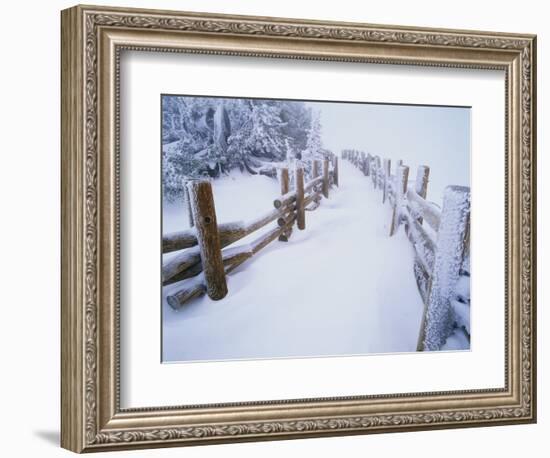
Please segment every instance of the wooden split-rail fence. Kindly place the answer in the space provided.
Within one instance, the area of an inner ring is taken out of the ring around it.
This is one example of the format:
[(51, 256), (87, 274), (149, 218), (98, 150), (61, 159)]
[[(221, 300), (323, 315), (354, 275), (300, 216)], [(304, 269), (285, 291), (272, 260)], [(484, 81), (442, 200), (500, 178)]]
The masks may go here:
[(470, 290), (469, 286), (470, 266), (469, 232), (470, 228), (470, 188), (461, 186), (448, 186), (444, 192), (443, 203), (441, 208), (426, 199), (430, 170), (428, 166), (418, 166), (415, 182), (409, 184), (409, 167), (398, 161), (395, 165), (393, 175), (391, 169), (391, 160), (355, 150), (344, 150), (341, 157), (349, 161), (362, 171), (365, 176), (372, 179), (373, 187), (382, 193), (381, 203), (389, 203), (392, 210), (389, 235), (393, 236), (402, 224), (415, 251), (414, 272), (420, 294), (425, 305), (418, 342), (418, 350), (439, 350), (453, 332), (463, 332), (469, 340), (470, 334)]
[[(312, 161), (306, 182), (306, 171), (302, 163), (298, 163), (294, 171), (293, 189), (290, 189), (290, 173), (288, 168), (281, 168), (279, 174), (281, 193), (273, 202), (273, 209), (248, 222), (234, 222), (218, 224), (216, 214), (211, 184), (209, 180), (196, 180), (187, 182), (185, 188), (185, 198), (190, 228), (162, 236), (162, 254), (179, 251), (162, 264), (162, 281), (164, 286), (180, 282), (167, 297), (167, 303), (176, 310), (194, 298), (207, 294), (212, 300), (220, 300), (228, 294), (226, 276), (269, 244), (276, 240), (288, 242), (295, 224), (300, 231), (306, 229), (306, 212), (316, 210), (319, 206), (322, 198), (328, 198), (331, 186), (338, 185), (338, 158), (331, 153), (326, 153), (324, 161), (318, 160)], [(275, 221), (278, 225), (247, 243), (235, 247), (231, 245), (261, 229)]]

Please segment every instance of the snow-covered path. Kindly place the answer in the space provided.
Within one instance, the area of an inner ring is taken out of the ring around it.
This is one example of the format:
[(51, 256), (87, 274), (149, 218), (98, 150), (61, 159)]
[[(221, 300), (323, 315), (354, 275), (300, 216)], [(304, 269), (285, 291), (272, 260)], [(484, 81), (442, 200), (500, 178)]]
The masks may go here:
[(163, 361), (178, 361), (319, 356), (415, 351), (423, 306), (413, 275), (413, 250), (402, 229), (393, 238), (389, 238), (390, 205), (382, 205), (380, 191), (373, 189), (372, 182), (346, 161), (340, 160), (340, 188), (332, 189), (329, 200), (324, 199), (316, 211), (306, 213), (306, 231), (295, 229), (288, 243), (274, 242), (228, 277), (229, 296), (216, 302), (206, 297), (196, 300), (176, 312), (163, 302)]

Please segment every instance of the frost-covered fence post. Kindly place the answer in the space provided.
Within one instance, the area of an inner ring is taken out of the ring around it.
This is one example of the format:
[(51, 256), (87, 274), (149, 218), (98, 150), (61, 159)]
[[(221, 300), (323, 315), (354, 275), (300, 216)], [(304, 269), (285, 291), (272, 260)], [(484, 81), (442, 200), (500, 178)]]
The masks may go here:
[(372, 179), (374, 189), (378, 188), (377, 187), (377, 170), (376, 165), (377, 167), (376, 158), (377, 157), (371, 157), (370, 166), (370, 172)]
[(395, 178), (397, 175), (397, 171), (403, 164), (403, 160), (397, 160), (395, 168)]
[(383, 158), (383, 182), (382, 184), (383, 188), (383, 192), (382, 203), (385, 203), (387, 197), (389, 182), (391, 174), (391, 163), (390, 159), (385, 158), (384, 160)]
[(203, 269), (206, 288), (206, 292), (211, 299), (216, 300), (222, 299), (228, 292), (223, 261), (219, 234), (212, 190), (210, 181), (193, 181), (187, 184), (195, 223), (197, 237)]
[(376, 185), (375, 187), (381, 188), (382, 184), (381, 183), (381, 179), (382, 167), (381, 160), (379, 156), (376, 156), (375, 161), (376, 159), (376, 175), (375, 177), (376, 181)]
[(302, 166), (296, 169), (296, 215), (297, 225), (298, 229), (303, 230), (305, 229), (305, 201), (304, 188), (304, 175)]
[(417, 176), (415, 184), (415, 192), (424, 199), (426, 199), (427, 193), (427, 189), (429, 174), (430, 170), (428, 166), (422, 165), (418, 167)]
[(409, 170), (409, 166), (399, 166), (396, 172), (395, 195), (395, 200), (393, 210), (391, 223), (390, 228), (390, 236), (393, 236), (396, 232), (399, 226), (401, 214), (401, 207), (403, 203), (407, 189)]
[(393, 181), (394, 188), (397, 188), (397, 174), (399, 167), (401, 167), (403, 164), (403, 160), (398, 160), (396, 161), (395, 170), (395, 175), (392, 175), (391, 178)]
[(339, 186), (339, 173), (338, 162), (338, 158), (339, 157), (335, 156), (333, 161), (334, 161), (333, 165), (333, 169), (334, 183), (338, 188)]
[(419, 339), (419, 350), (427, 351), (440, 349), (444, 344), (452, 331), (455, 319), (454, 312), (451, 302), (463, 260), (465, 248), (465, 241), (469, 230), (470, 214), (470, 189), (462, 186), (449, 186), (445, 189), (441, 216), (441, 220), (438, 232), (435, 257), (428, 302), (421, 330), (421, 339)]
[[(427, 194), (427, 190), (429, 175), (430, 170), (428, 166), (420, 165), (417, 170), (417, 175), (415, 183), (415, 191), (418, 195), (424, 199), (426, 199)], [(419, 224), (422, 224), (423, 220), (420, 216), (418, 219)]]
[(330, 176), (329, 178), (329, 163), (328, 159), (325, 159), (323, 163), (323, 180), (322, 191), (325, 198), (329, 197)]
[(376, 167), (375, 168), (376, 172), (374, 177), (375, 181), (375, 188), (381, 188), (380, 178), (381, 168), (381, 163), (380, 158), (379, 156), (375, 156), (375, 163)]
[(189, 227), (194, 227), (194, 223), (192, 210), (190, 197), (188, 188), (187, 187), (188, 182), (186, 179), (183, 184), (184, 198), (187, 214), (188, 219)]
[(366, 176), (370, 176), (371, 155), (369, 154), (368, 154), (365, 160), (364, 165), (364, 175)]

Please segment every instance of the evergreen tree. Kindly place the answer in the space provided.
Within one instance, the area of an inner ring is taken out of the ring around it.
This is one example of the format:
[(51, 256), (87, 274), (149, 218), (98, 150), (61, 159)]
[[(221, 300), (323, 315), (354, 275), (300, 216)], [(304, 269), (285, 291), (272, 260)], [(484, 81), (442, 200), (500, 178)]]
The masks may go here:
[(301, 158), (302, 164), (309, 179), (311, 178), (312, 172), (312, 161), (317, 160), (323, 160), (322, 135), (320, 112), (316, 112), (311, 116), (311, 120), (307, 134), (307, 138), (306, 147)]
[(231, 99), (178, 96), (163, 96), (162, 105), (163, 179), (163, 191), (165, 199), (172, 200), (180, 197), (185, 180), (204, 176), (217, 177), (235, 168), (255, 174), (267, 167), (271, 168), (275, 164), (281, 164), (289, 158), (299, 157), (308, 147), (312, 129), (320, 136), (320, 121), (317, 119), (318, 126), (313, 129), (311, 111), (304, 102), (254, 99)]

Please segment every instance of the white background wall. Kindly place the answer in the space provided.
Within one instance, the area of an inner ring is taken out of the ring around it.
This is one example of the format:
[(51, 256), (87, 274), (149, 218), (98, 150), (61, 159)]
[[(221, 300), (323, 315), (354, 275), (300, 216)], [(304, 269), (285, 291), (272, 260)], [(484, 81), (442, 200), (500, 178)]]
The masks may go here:
[[(59, 37), (59, 9), (72, 6), (71, 2), (55, 0), (46, 2), (11, 2), (3, 4), (0, 47), (2, 59), (0, 94), (0, 196), (2, 220), (0, 227), (0, 334), (1, 364), (0, 391), (1, 455), (6, 456), (68, 456), (68, 452), (58, 449), (59, 421)], [(116, 5), (274, 16), (368, 22), (373, 23), (538, 33), (538, 40), (539, 212), (539, 424), (531, 425), (306, 440), (132, 452), (131, 456), (245, 457), (268, 456), (305, 456), (318, 454), (324, 456), (437, 456), (456, 457), (489, 455), (502, 457), (523, 456), (544, 456), (543, 447), (547, 448), (550, 429), (547, 374), (549, 340), (543, 333), (550, 328), (549, 315), (544, 309), (545, 266), (543, 228), (547, 230), (548, 206), (543, 207), (546, 191), (542, 178), (548, 162), (543, 153), (549, 146), (543, 127), (548, 124), (549, 95), (544, 83), (549, 77), (546, 44), (550, 37), (544, 2), (528, 1), (414, 1), (362, 2), (347, 0), (333, 2), (282, 0), (268, 2), (208, 0), (155, 1), (117, 0)]]

